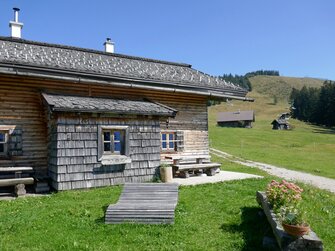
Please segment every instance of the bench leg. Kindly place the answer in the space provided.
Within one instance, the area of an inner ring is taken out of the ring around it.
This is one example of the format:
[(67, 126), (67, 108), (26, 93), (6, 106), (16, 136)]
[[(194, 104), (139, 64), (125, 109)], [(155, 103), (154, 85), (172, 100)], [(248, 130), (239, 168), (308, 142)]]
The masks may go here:
[(177, 174), (178, 168), (173, 166), (172, 168), (173, 172), (173, 177), (177, 177)]
[(180, 177), (185, 178), (189, 178), (189, 174), (188, 171), (180, 171)]
[(25, 186), (24, 184), (18, 184), (16, 185), (15, 186), (15, 194), (17, 197), (23, 195), (27, 194), (26, 193)]
[(214, 176), (216, 172), (216, 168), (211, 168), (206, 170), (206, 174), (209, 176)]

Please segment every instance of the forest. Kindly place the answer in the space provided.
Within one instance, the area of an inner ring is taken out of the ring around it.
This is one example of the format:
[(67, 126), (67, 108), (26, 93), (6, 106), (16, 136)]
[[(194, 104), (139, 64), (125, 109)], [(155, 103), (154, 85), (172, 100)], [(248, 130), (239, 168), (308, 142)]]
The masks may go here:
[(304, 87), (300, 90), (293, 88), (290, 95), (291, 105), (291, 109), (292, 117), (300, 120), (320, 125), (324, 125), (330, 127), (335, 126), (335, 81), (325, 81), (321, 89), (317, 88), (309, 87)]

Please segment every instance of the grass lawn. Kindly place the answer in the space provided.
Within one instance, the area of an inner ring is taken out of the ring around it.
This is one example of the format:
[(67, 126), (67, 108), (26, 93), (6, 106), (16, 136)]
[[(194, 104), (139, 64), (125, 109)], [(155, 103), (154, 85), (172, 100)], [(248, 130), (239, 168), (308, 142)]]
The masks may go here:
[(291, 123), (295, 126), (294, 130), (289, 131), (279, 130), (272, 130), (268, 121), (258, 121), (252, 129), (236, 128), (224, 128), (216, 126), (213, 122), (210, 126), (210, 139), (211, 147), (225, 151), (236, 156), (251, 160), (263, 162), (276, 165), (290, 169), (306, 172), (335, 179), (335, 131), (330, 129), (309, 125), (292, 119)]
[[(254, 91), (250, 93), (250, 96), (255, 98), (255, 102), (249, 102), (233, 101), (233, 103), (223, 103), (219, 105), (209, 107), (209, 134), (211, 147), (224, 151), (236, 156), (251, 160), (258, 161), (291, 169), (310, 173), (335, 179), (335, 128), (329, 129), (317, 126), (307, 124), (298, 120), (290, 119), (290, 122), (293, 126), (293, 130), (272, 130), (271, 122), (280, 114), (284, 112), (289, 112), (289, 104), (283, 98), (274, 105), (272, 95), (277, 95), (278, 91), (274, 88), (270, 88), (266, 81), (259, 81), (266, 77), (264, 76), (253, 79)], [(238, 128), (224, 128), (216, 125), (216, 116), (218, 112), (225, 111), (237, 111), (240, 110), (254, 110), (256, 118), (252, 129)], [(281, 83), (278, 79), (277, 86), (284, 89), (293, 84), (289, 82), (294, 80), (287, 78), (283, 78), (286, 82)], [(303, 84), (308, 80), (310, 85), (316, 85), (313, 79), (301, 80)], [(274, 93), (270, 94), (261, 89), (266, 85), (270, 91)], [(295, 83), (294, 86), (299, 86), (299, 83)]]
[[(264, 235), (271, 235), (271, 231), (265, 219), (259, 216), (260, 209), (255, 200), (255, 194), (257, 190), (263, 190), (272, 177), (267, 176), (263, 179), (252, 179), (180, 188), (175, 223), (174, 225), (134, 225), (130, 224), (114, 225), (105, 225), (103, 218), (105, 209), (108, 204), (116, 202), (121, 191), (120, 186), (87, 190), (60, 192), (49, 196), (30, 198), (22, 198), (12, 201), (0, 201), (0, 250), (262, 250), (261, 243)], [(335, 250), (335, 230), (332, 223), (335, 222), (335, 195), (324, 191), (304, 186), (306, 191), (304, 206), (308, 212), (307, 216), (313, 229), (324, 242), (325, 250)], [(228, 170), (241, 171), (249, 171), (244, 167), (234, 164), (224, 163), (224, 168)], [(257, 169), (251, 169), (252, 173), (261, 174)]]

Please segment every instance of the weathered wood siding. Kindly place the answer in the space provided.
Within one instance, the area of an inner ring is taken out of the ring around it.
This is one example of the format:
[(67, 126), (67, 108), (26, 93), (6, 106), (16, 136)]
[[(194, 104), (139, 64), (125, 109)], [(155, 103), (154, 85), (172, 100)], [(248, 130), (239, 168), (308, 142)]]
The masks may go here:
[[(59, 190), (67, 190), (72, 189), (105, 186), (117, 184), (122, 184), (126, 182), (137, 182), (150, 181), (157, 173), (160, 162), (160, 127), (158, 118), (152, 118), (150, 119), (137, 117), (132, 119), (103, 118), (70, 116), (66, 114), (60, 114), (54, 119), (50, 125), (49, 134), (50, 141), (49, 148), (50, 153), (49, 162), (49, 174), (53, 181), (53, 187)], [(98, 159), (98, 149), (97, 142), (99, 135), (97, 134), (99, 125), (105, 125), (128, 126), (129, 142), (125, 143), (129, 145), (129, 156), (132, 160), (131, 164), (113, 165), (103, 165)]]
[[(156, 101), (169, 106), (179, 111), (175, 119), (169, 118), (168, 129), (184, 131), (184, 153), (208, 153), (208, 136), (207, 113), (206, 98), (202, 96), (177, 93), (128, 88), (115, 87), (108, 85), (96, 85), (81, 83), (74, 83), (62, 81), (43, 80), (34, 78), (28, 78), (7, 76), (9, 77), (0, 77), (0, 125), (15, 125), (22, 133), (22, 155), (18, 156), (12, 156), (6, 159), (0, 159), (0, 166), (32, 166), (38, 173), (47, 174), (48, 160), (48, 144), (47, 115), (45, 111), (45, 106), (42, 101), (41, 92), (101, 97), (126, 98), (145, 97), (151, 100)], [(166, 129), (166, 121), (160, 121), (160, 129)]]

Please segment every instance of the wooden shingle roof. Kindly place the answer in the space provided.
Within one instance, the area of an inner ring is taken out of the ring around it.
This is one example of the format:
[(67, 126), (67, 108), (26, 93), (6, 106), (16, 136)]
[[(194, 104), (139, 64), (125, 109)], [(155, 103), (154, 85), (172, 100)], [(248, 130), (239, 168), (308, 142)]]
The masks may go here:
[(242, 121), (254, 121), (255, 119), (254, 115), (254, 111), (250, 110), (248, 111), (244, 111), (226, 112), (221, 112), (217, 114), (217, 122), (225, 122)]
[(62, 74), (74, 74), (77, 76), (83, 76), (95, 78), (122, 79), (130, 81), (142, 81), (143, 85), (168, 86), (172, 86), (176, 88), (183, 88), (199, 92), (199, 94), (207, 92), (211, 92), (211, 96), (219, 95), (230, 97), (240, 97), (244, 98), (247, 94), (247, 90), (233, 84), (198, 71), (192, 68), (191, 65), (130, 56), (118, 54), (61, 45), (42, 43), (20, 39), (16, 39), (5, 37), (0, 37), (0, 68), (1, 72), (9, 66), (18, 69), (47, 72), (59, 76)]
[(98, 98), (77, 96), (59, 95), (49, 94), (43, 93), (42, 95), (47, 103), (50, 107), (51, 111), (60, 112), (79, 112), (102, 113), (124, 114), (145, 115), (164, 116), (173, 117), (176, 115), (177, 111), (174, 109), (161, 104), (143, 100), (122, 100), (106, 98)]

